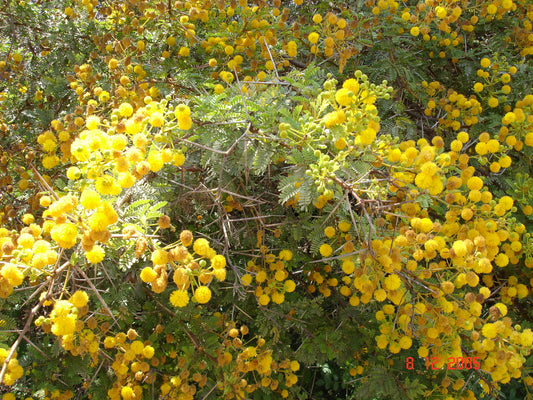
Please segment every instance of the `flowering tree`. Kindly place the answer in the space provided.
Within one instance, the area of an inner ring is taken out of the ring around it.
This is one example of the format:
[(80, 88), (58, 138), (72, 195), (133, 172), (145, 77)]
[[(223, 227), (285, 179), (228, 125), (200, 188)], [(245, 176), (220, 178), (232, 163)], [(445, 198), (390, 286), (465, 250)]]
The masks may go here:
[(533, 343), (531, 297), (533, 259), (531, 158), (533, 143), (533, 7), (528, 0), (395, 1), (385, 0), (336, 4), (315, 0), (255, 0), (127, 1), (8, 2), (2, 10), (0, 53), (0, 390), (4, 399), (330, 399), (421, 399), (532, 398), (531, 351)]

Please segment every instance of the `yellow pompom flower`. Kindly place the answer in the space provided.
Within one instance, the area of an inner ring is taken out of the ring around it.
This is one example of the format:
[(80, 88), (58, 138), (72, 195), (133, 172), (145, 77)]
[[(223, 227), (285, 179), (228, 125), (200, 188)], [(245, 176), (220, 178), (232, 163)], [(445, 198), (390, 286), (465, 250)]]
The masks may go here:
[(157, 111), (151, 114), (150, 117), (149, 121), (152, 126), (156, 127), (160, 127), (162, 126), (164, 122), (164, 118), (162, 113)]
[(17, 241), (18, 245), (22, 246), (23, 248), (28, 249), (32, 248), (34, 243), (34, 236), (28, 233), (21, 233)]
[(154, 265), (163, 265), (167, 264), (168, 260), (168, 254), (165, 250), (161, 249), (156, 249), (152, 254), (151, 258)]
[(335, 234), (335, 228), (331, 226), (329, 226), (324, 229), (324, 234), (329, 238), (333, 237)]
[(85, 254), (87, 259), (91, 264), (95, 264), (100, 262), (103, 260), (105, 256), (105, 252), (103, 248), (99, 245), (94, 245), (92, 249)]
[(213, 274), (218, 281), (224, 281), (226, 278), (226, 269), (222, 268), (218, 269), (213, 270)]
[(513, 207), (514, 201), (510, 196), (504, 196), (499, 200), (499, 204), (506, 210), (510, 210)]
[(311, 44), (316, 44), (318, 42), (319, 38), (319, 34), (315, 32), (313, 32), (308, 35), (308, 39)]
[(347, 275), (349, 275), (353, 273), (355, 269), (355, 264), (350, 260), (345, 260), (342, 264), (342, 268), (343, 272)]
[(343, 88), (347, 89), (353, 93), (354, 95), (358, 93), (360, 85), (359, 85), (358, 81), (352, 78), (347, 80), (343, 83)]
[(284, 287), (285, 291), (289, 293), (294, 291), (296, 287), (296, 285), (294, 281), (292, 280), (288, 280), (284, 282)]
[(333, 251), (332, 247), (329, 244), (325, 243), (321, 245), (319, 249), (320, 254), (324, 257), (327, 257), (331, 255)]
[(200, 286), (195, 290), (194, 297), (198, 303), (203, 304), (207, 303), (211, 298), (212, 293), (210, 289), (206, 286)]
[(78, 231), (76, 225), (72, 223), (63, 223), (54, 226), (51, 230), (51, 236), (54, 241), (61, 247), (68, 249), (74, 246), (76, 242)]
[(226, 264), (226, 260), (224, 256), (220, 255), (217, 255), (211, 259), (211, 264), (214, 269), (220, 269), (225, 268)]
[(129, 400), (133, 399), (134, 395), (133, 389), (131, 387), (127, 386), (123, 386), (121, 389), (120, 394), (123, 400)]
[(491, 323), (487, 323), (482, 327), (482, 331), (481, 332), (483, 335), (484, 336), (489, 339), (495, 338), (497, 334), (497, 330), (495, 324)]
[(97, 129), (99, 124), (100, 124), (100, 119), (98, 116), (92, 115), (88, 117), (86, 121), (86, 127), (90, 130)]
[(162, 159), (161, 154), (159, 151), (152, 151), (148, 154), (147, 161), (149, 163), (150, 169), (152, 172), (156, 172), (160, 170), (163, 167), (164, 163)]
[(508, 265), (509, 263), (509, 258), (506, 254), (502, 253), (500, 253), (495, 257), (494, 262), (500, 267), (504, 267)]
[(454, 250), (455, 254), (457, 257), (461, 257), (465, 256), (467, 252), (467, 248), (465, 243), (461, 240), (458, 240), (453, 243), (452, 249)]
[(297, 54), (297, 45), (295, 41), (289, 41), (287, 44), (287, 53), (289, 57), (295, 57)]
[(435, 13), (438, 18), (442, 19), (446, 17), (447, 15), (447, 11), (444, 7), (440, 6), (437, 6), (435, 9)]
[(0, 271), (0, 275), (12, 286), (18, 286), (23, 283), (24, 277), (22, 271), (16, 266), (10, 263), (4, 265)]
[(81, 308), (88, 304), (89, 298), (86, 292), (82, 290), (79, 290), (72, 294), (72, 295), (69, 300), (69, 301), (74, 307)]
[(394, 290), (398, 289), (401, 285), (401, 280), (398, 275), (394, 274), (390, 274), (386, 278), (385, 277), (384, 284), (388, 290)]
[(156, 280), (157, 276), (157, 274), (155, 270), (151, 267), (146, 267), (141, 271), (140, 276), (141, 280), (146, 283), (150, 283)]
[(189, 130), (192, 126), (192, 120), (190, 116), (191, 115), (185, 115), (181, 114), (178, 118), (178, 125), (179, 129), (184, 130)]
[(180, 239), (181, 241), (183, 246), (187, 247), (191, 245), (193, 241), (193, 235), (191, 231), (187, 230), (183, 230), (180, 234)]
[(346, 232), (351, 228), (351, 224), (347, 221), (340, 221), (338, 225), (340, 231), (341, 230), (342, 232)]
[(412, 345), (412, 339), (408, 336), (403, 336), (399, 341), (399, 346), (403, 349), (409, 349)]
[(253, 277), (249, 274), (244, 274), (241, 278), (241, 282), (246, 286), (250, 285), (253, 279)]
[(269, 304), (270, 300), (270, 297), (266, 294), (263, 293), (260, 297), (259, 295), (258, 301), (261, 305), (265, 306)]
[(199, 238), (194, 241), (193, 249), (195, 253), (196, 253), (201, 256), (202, 256), (206, 255), (209, 250), (209, 243), (206, 239), (202, 238)]
[(338, 103), (342, 106), (347, 106), (351, 104), (352, 102), (352, 98), (353, 97), (349, 96), (350, 90), (349, 90), (345, 88), (340, 88), (336, 93), (335, 98)]
[(467, 182), (467, 185), (470, 190), (480, 190), (483, 186), (483, 180), (480, 178), (476, 176), (469, 178)]
[(95, 188), (97, 192), (103, 195), (111, 195), (115, 196), (121, 193), (122, 189), (120, 185), (112, 176), (108, 175), (104, 175), (96, 179)]
[(320, 14), (317, 14), (313, 15), (312, 19), (314, 23), (319, 24), (322, 22), (322, 16)]
[(532, 333), (531, 329), (527, 328), (521, 333), (520, 338), (520, 344), (525, 347), (530, 348), (533, 343), (533, 331)]
[(122, 103), (119, 107), (119, 111), (121, 116), (126, 117), (128, 117), (132, 115), (133, 113), (133, 108), (131, 104), (129, 103)]
[(154, 356), (155, 350), (152, 346), (148, 345), (143, 348), (142, 354), (144, 358), (150, 359)]

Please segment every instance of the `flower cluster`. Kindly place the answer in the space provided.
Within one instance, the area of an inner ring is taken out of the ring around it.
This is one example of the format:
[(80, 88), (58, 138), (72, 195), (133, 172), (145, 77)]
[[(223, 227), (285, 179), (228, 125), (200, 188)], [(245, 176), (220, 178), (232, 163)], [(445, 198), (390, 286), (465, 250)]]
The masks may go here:
[[(190, 297), (188, 290), (191, 286), (194, 290), (193, 298), (197, 303), (202, 304), (208, 303), (212, 295), (211, 289), (207, 286), (211, 281), (213, 277), (220, 281), (226, 280), (226, 261), (225, 257), (215, 252), (210, 246), (208, 241), (203, 238), (194, 239), (192, 232), (185, 230), (180, 233), (180, 239), (177, 245), (168, 250), (158, 248), (153, 251), (151, 257), (153, 265), (143, 268), (140, 275), (143, 282), (150, 283), (153, 291), (157, 293), (163, 292), (167, 288), (169, 275), (168, 266), (171, 266), (172, 278), (177, 288), (170, 295), (170, 303), (176, 307), (185, 307), (189, 303)], [(207, 260), (211, 262), (207, 266)]]
[(257, 264), (257, 260), (252, 260), (248, 262), (247, 271), (241, 278), (241, 282), (247, 286), (251, 285), (254, 280), (256, 284), (254, 293), (258, 300), (259, 304), (266, 306), (272, 301), (277, 304), (282, 304), (285, 300), (285, 294), (293, 292), (296, 286), (294, 282), (289, 278), (289, 272), (287, 268), (287, 262), (292, 259), (292, 252), (289, 250), (282, 250), (276, 255), (271, 253), (265, 254), (263, 260), (264, 266)]

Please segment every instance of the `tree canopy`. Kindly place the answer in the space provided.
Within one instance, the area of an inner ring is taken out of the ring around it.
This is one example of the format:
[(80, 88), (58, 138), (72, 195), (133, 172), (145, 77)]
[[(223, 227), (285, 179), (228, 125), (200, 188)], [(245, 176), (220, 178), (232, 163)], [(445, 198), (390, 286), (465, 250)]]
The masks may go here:
[(0, 10), (0, 391), (3, 399), (110, 399), (114, 400), (271, 399), (533, 399), (533, 237), (533, 180), (530, 175), (533, 138), (533, 5), (530, 0), (356, 0), (338, 3), (319, 0), (202, 0), (180, 1), (124, 0), (5, 0)]

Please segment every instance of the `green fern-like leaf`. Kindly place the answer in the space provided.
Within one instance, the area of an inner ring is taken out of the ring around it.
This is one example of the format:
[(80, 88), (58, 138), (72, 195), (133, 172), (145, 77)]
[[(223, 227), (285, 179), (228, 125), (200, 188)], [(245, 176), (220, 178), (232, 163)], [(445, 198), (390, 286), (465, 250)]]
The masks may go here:
[(255, 152), (252, 163), (253, 172), (258, 175), (263, 174), (266, 170), (269, 164), (270, 164), (275, 153), (273, 149), (268, 148), (264, 148), (258, 147)]

